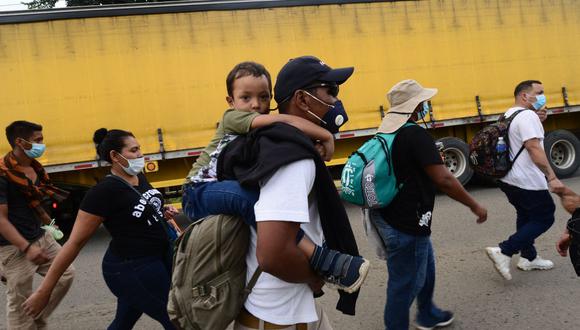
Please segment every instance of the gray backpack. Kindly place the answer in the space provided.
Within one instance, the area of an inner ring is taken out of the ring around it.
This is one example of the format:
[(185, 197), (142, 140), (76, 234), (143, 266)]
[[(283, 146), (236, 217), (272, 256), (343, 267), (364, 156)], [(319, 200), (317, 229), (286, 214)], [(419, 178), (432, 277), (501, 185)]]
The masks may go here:
[(169, 294), (168, 311), (170, 318), (175, 325), (183, 329), (207, 329), (218, 330), (225, 329), (236, 318), (242, 307), (244, 302), (258, 278), (261, 271), (257, 270), (246, 287), (246, 255), (249, 246), (250, 234), (249, 228), (240, 218), (226, 215), (212, 215), (191, 224), (175, 242), (171, 290)]

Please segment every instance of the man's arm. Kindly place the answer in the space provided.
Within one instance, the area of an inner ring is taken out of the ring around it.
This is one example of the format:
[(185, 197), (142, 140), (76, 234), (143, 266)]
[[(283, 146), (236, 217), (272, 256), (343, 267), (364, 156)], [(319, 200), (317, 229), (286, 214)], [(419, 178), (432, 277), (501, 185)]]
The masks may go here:
[(269, 115), (260, 115), (254, 118), (251, 124), (251, 129), (267, 126), (279, 122), (285, 123), (295, 127), (303, 132), (312, 139), (320, 141), (325, 150), (325, 155), (323, 155), (324, 160), (329, 161), (332, 157), (334, 153), (334, 140), (333, 136), (329, 131), (305, 119), (296, 116), (283, 114), (271, 114)]
[(21, 252), (26, 253), (26, 258), (30, 261), (36, 264), (41, 264), (47, 261), (48, 257), (44, 251), (39, 247), (35, 245), (30, 245), (30, 243), (22, 236), (8, 219), (8, 204), (0, 204), (0, 235), (10, 242), (13, 245), (18, 248)]
[(563, 191), (565, 187), (556, 176), (549, 163), (544, 150), (543, 149), (540, 144), (540, 140), (537, 138), (533, 138), (524, 142), (524, 147), (528, 152), (531, 158), (534, 163), (547, 178), (550, 190), (555, 193), (559, 193)]
[(487, 219), (487, 210), (478, 203), (473, 198), (463, 187), (459, 181), (452, 175), (444, 165), (439, 164), (425, 166), (424, 168), (427, 174), (438, 188), (450, 197), (468, 207), (478, 218), (476, 223), (484, 223)]
[(274, 221), (259, 221), (257, 224), (257, 256), (258, 262), (262, 270), (290, 283), (306, 283), (310, 284), (317, 283), (321, 278), (315, 273), (314, 273), (306, 256), (298, 247), (296, 243), (296, 239), (300, 225), (296, 222)]
[(72, 263), (88, 240), (89, 240), (103, 221), (104, 218), (79, 210), (69, 239), (58, 253), (51, 265), (44, 279), (34, 293), (23, 303), (23, 307), (26, 313), (31, 316), (36, 316), (45, 308), (51, 294), (58, 282), (61, 276)]
[(564, 187), (561, 191), (557, 192), (561, 200), (562, 205), (565, 210), (571, 214), (574, 213), (577, 208), (580, 208), (580, 196), (573, 191), (569, 188), (568, 187)]

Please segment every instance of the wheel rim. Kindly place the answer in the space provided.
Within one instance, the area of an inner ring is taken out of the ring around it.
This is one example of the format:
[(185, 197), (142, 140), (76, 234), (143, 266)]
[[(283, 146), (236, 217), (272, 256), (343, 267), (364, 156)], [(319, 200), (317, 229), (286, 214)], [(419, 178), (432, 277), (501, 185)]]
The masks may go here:
[(444, 161), (445, 165), (450, 172), (458, 179), (466, 170), (467, 162), (465, 155), (459, 149), (455, 148), (449, 148), (444, 150)]
[(571, 142), (566, 140), (558, 140), (550, 147), (550, 156), (552, 164), (556, 167), (560, 169), (564, 170), (570, 167), (575, 161), (575, 149)]

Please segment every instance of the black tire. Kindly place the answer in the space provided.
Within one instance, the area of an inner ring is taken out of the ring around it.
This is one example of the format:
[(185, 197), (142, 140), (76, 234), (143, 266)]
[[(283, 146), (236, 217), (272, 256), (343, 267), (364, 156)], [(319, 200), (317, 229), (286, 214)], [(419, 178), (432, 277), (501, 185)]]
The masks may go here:
[(544, 149), (549, 162), (556, 175), (561, 178), (570, 176), (574, 174), (580, 165), (580, 159), (579, 155), (580, 149), (580, 141), (574, 134), (566, 130), (557, 130), (549, 133), (544, 140)]
[(437, 142), (441, 142), (443, 145), (444, 164), (455, 177), (459, 180), (462, 185), (466, 185), (472, 177), (474, 173), (469, 164), (469, 145), (460, 139), (453, 137), (446, 137), (438, 140)]

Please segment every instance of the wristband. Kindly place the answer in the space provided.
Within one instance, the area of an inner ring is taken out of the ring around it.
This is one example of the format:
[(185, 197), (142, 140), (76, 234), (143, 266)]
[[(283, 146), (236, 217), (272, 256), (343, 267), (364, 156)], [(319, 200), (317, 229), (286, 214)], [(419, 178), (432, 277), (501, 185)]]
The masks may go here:
[(558, 178), (555, 176), (550, 179), (548, 179), (547, 183), (548, 181), (548, 183)]
[(26, 248), (22, 251), (25, 255), (31, 246), (32, 246), (33, 242), (29, 242), (29, 243)]

